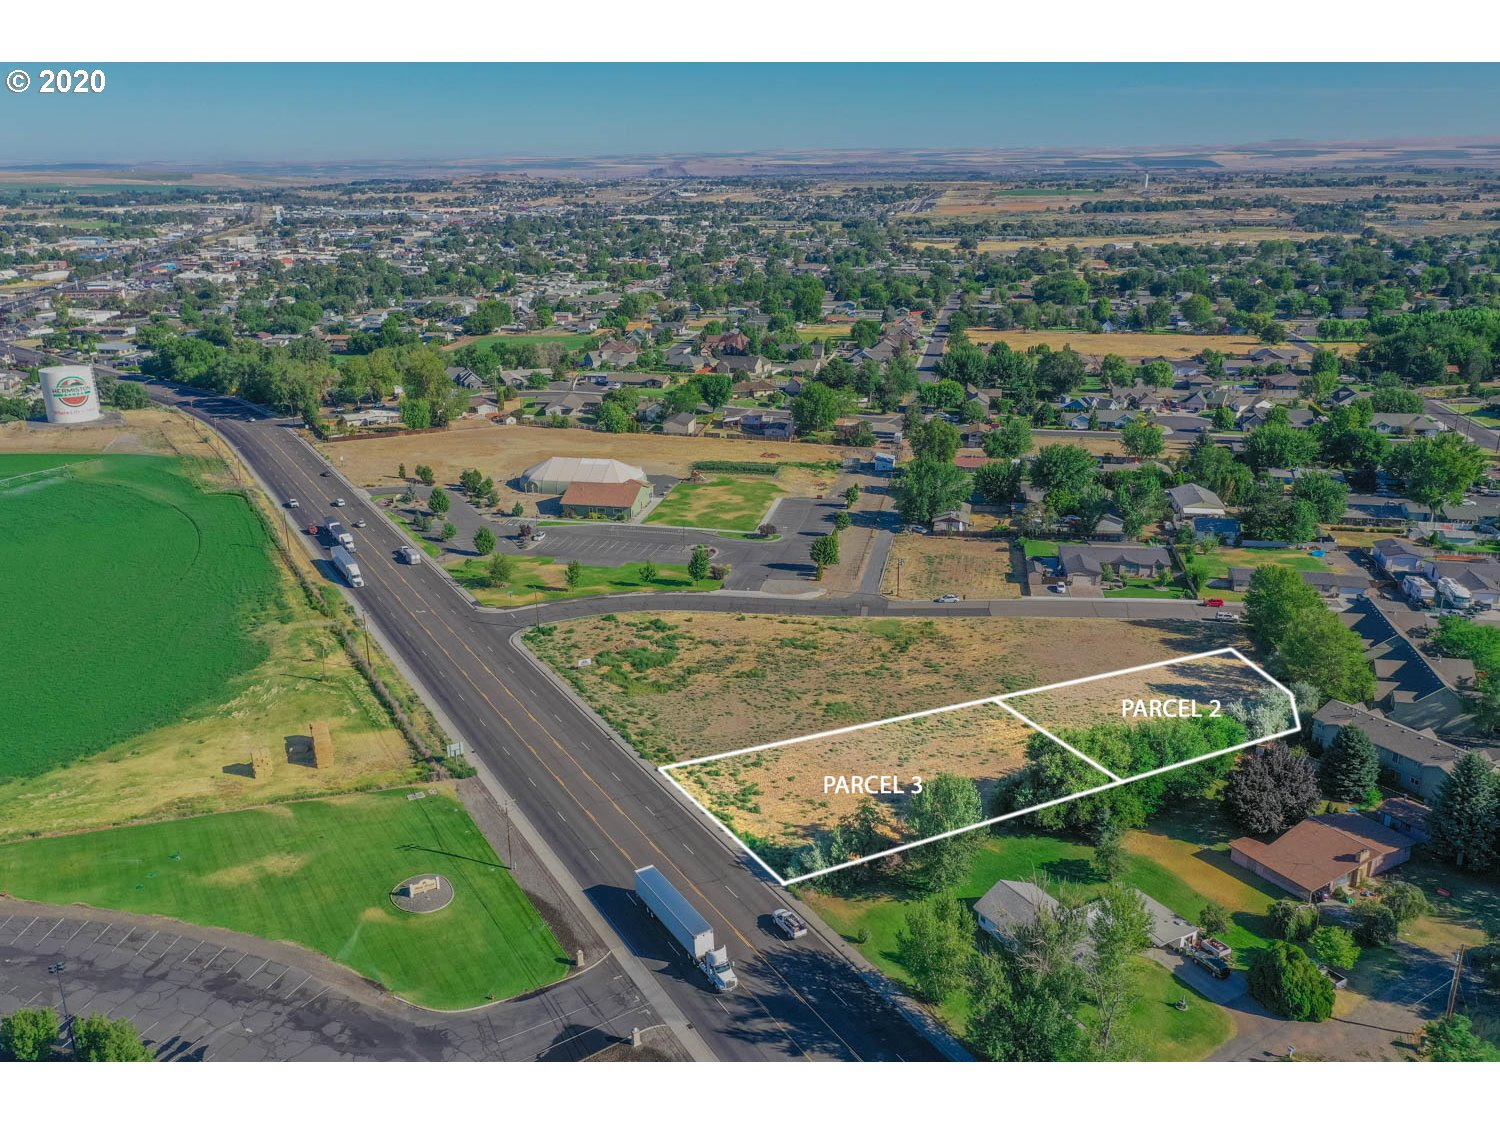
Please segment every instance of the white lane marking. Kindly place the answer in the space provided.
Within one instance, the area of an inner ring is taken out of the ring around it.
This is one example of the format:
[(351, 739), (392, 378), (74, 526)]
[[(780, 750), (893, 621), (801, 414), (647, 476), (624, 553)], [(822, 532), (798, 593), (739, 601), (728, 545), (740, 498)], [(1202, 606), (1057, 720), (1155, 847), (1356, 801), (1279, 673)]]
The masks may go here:
[(126, 940), (135, 932), (138, 927), (132, 927), (116, 944), (112, 949), (118, 949), (123, 943)]
[(42, 920), (38, 917), (32, 919), (16, 936), (17, 939), (24, 936), (27, 931), (39, 921)]
[(59, 919), (52, 928), (47, 931), (38, 941), (38, 947), (61, 925), (63, 924), (63, 919)]
[(227, 947), (222, 947), (219, 951), (215, 953), (213, 957), (203, 965), (200, 971), (206, 971), (211, 964), (221, 955), (227, 950)]
[(181, 965), (191, 958), (194, 953), (204, 944), (204, 940), (201, 940), (176, 964)]

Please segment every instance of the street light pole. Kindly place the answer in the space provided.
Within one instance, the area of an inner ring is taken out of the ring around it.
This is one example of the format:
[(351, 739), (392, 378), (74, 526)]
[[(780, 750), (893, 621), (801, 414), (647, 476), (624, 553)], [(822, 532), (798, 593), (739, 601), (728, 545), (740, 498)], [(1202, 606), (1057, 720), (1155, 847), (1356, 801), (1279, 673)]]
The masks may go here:
[(48, 973), (56, 978), (63, 1015), (63, 1024), (67, 1032), (68, 1044), (70, 1054), (76, 1058), (77, 1052), (72, 1020), (68, 1010), (65, 991), (63, 984), (63, 974), (67, 968), (66, 961), (58, 961), (49, 966)]

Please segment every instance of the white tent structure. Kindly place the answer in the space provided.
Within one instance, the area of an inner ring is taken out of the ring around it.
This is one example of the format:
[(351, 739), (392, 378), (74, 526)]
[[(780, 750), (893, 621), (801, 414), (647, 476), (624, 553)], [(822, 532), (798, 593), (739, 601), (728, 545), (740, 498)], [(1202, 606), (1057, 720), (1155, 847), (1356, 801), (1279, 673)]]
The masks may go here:
[(581, 483), (618, 484), (633, 481), (649, 483), (643, 469), (612, 459), (553, 456), (523, 471), (519, 478), (522, 491), (538, 493), (561, 494), (574, 484)]

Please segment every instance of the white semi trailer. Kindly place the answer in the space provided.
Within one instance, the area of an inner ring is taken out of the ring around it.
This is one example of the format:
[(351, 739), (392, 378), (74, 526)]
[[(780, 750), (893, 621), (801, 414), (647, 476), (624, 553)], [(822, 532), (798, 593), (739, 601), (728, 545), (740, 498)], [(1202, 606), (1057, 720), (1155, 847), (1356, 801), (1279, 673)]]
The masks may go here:
[(635, 870), (635, 891), (650, 914), (657, 918), (719, 993), (737, 988), (738, 981), (725, 947), (714, 948), (714, 932), (704, 919), (654, 865)]
[(363, 587), (365, 583), (358, 564), (350, 553), (342, 545), (334, 545), (331, 550), (332, 560), (335, 566), (352, 587)]

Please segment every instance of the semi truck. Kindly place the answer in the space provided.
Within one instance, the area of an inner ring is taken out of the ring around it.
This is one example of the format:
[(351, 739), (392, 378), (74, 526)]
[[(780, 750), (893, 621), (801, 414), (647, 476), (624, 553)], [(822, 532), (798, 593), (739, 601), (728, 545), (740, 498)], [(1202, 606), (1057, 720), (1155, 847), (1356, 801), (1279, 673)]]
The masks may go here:
[(635, 870), (635, 891), (650, 915), (658, 919), (674, 940), (687, 954), (717, 992), (731, 991), (737, 987), (738, 981), (725, 946), (716, 948), (713, 930), (686, 899), (654, 865)]
[(331, 550), (333, 563), (351, 587), (363, 587), (365, 583), (358, 564), (350, 553), (342, 545), (334, 545)]
[(336, 520), (330, 520), (326, 525), (326, 532), (334, 545), (341, 546), (352, 553), (355, 549), (353, 536), (343, 524)]

